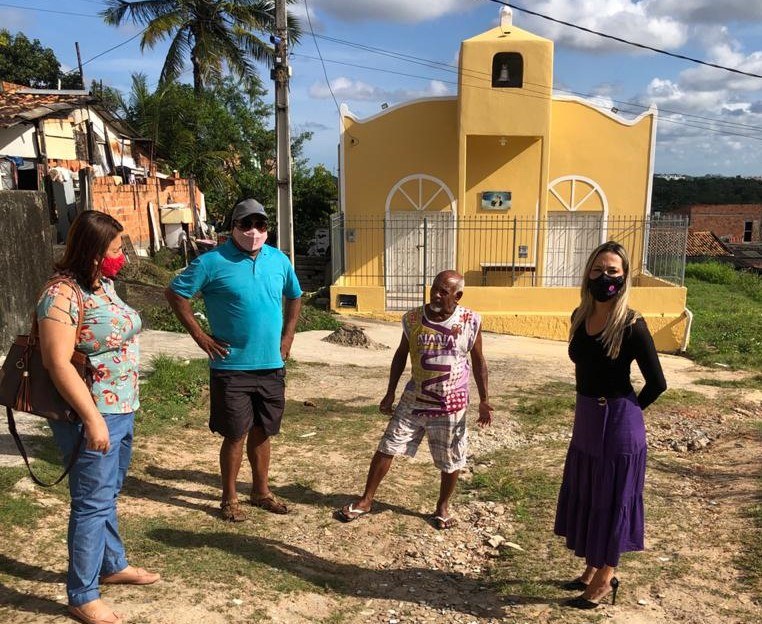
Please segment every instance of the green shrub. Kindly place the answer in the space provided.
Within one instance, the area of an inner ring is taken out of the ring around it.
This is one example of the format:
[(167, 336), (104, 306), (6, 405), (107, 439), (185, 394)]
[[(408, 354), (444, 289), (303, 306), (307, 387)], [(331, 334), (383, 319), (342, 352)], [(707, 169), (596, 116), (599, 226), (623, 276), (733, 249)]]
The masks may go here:
[(165, 247), (159, 250), (153, 255), (152, 259), (155, 264), (171, 271), (175, 271), (185, 267), (185, 262), (183, 256), (178, 252)]
[(685, 270), (685, 276), (711, 283), (729, 285), (735, 283), (737, 277), (735, 268), (728, 264), (711, 261), (712, 262), (691, 263), (687, 264)]
[(119, 275), (120, 279), (151, 285), (160, 286), (167, 286), (173, 277), (173, 272), (166, 268), (146, 259), (141, 259), (125, 264)]
[(334, 314), (330, 313), (307, 304), (303, 304), (296, 330), (298, 332), (314, 330), (328, 330), (332, 331), (338, 329), (341, 325), (341, 323)]
[[(173, 311), (166, 305), (155, 305), (144, 308), (141, 315), (145, 328), (155, 330), (177, 332), (181, 333), (186, 331), (183, 325), (177, 318)], [(205, 305), (203, 299), (199, 298), (191, 299), (191, 306), (199, 324), (205, 332), (211, 332), (207, 318)]]
[(762, 278), (755, 274), (745, 271), (738, 270), (728, 264), (711, 261), (699, 263), (691, 263), (686, 266), (685, 273), (686, 279), (693, 279), (708, 283), (722, 285), (731, 287), (734, 292), (745, 295), (757, 302), (762, 302)]

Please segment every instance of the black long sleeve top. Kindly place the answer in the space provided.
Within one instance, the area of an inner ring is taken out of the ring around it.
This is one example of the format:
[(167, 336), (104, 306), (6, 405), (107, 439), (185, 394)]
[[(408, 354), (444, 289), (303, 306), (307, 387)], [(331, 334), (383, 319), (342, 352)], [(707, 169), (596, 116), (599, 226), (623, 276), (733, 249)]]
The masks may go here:
[(666, 389), (666, 383), (653, 341), (644, 319), (640, 316), (634, 323), (627, 326), (624, 333), (619, 355), (615, 360), (607, 357), (600, 333), (589, 336), (583, 322), (577, 330), (569, 343), (569, 356), (575, 364), (576, 384), (577, 393), (587, 396), (612, 398), (626, 396), (633, 392), (630, 376), (632, 360), (636, 361), (645, 380), (645, 384), (637, 397), (640, 408), (644, 409), (656, 400)]

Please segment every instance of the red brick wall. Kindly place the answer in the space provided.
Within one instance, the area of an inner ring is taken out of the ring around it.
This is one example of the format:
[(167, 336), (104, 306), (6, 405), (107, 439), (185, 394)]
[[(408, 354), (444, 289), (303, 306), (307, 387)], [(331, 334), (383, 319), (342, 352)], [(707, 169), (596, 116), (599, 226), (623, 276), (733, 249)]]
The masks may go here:
[[(149, 249), (151, 238), (149, 216), (149, 202), (153, 203), (155, 218), (159, 219), (159, 206), (171, 203), (184, 203), (190, 206), (188, 179), (170, 179), (148, 178), (145, 183), (127, 184), (115, 184), (112, 177), (103, 177), (94, 179), (93, 190), (93, 208), (111, 215), (123, 225), (134, 246)], [(196, 188), (196, 206), (200, 205), (201, 198), (198, 188)]]
[(762, 204), (728, 204), (724, 205), (693, 205), (682, 207), (674, 212), (689, 215), (691, 231), (710, 231), (720, 238), (728, 238), (729, 242), (738, 243), (743, 242), (744, 228), (745, 222), (752, 221), (752, 242), (762, 241)]

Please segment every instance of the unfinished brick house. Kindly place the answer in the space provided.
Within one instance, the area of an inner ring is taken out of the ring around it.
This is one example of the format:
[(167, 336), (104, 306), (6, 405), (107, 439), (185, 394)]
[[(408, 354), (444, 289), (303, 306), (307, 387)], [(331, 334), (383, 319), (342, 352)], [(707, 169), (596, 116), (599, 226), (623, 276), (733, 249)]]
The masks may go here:
[(190, 234), (205, 218), (204, 196), (190, 180), (158, 173), (153, 159), (150, 140), (138, 137), (132, 129), (100, 105), (99, 100), (85, 91), (69, 91), (36, 89), (1, 81), (0, 86), (0, 190), (45, 190), (48, 194), (52, 222), (56, 224), (58, 240), (64, 240), (70, 223), (79, 210), (96, 209), (112, 215), (122, 223), (138, 251), (158, 248), (164, 244), (175, 247), (182, 233)]
[(742, 243), (757, 243), (762, 242), (762, 204), (724, 204), (720, 205), (702, 204), (693, 204), (676, 209), (673, 213), (687, 215), (689, 219), (689, 230), (697, 232), (704, 231), (711, 232), (724, 242), (741, 244)]

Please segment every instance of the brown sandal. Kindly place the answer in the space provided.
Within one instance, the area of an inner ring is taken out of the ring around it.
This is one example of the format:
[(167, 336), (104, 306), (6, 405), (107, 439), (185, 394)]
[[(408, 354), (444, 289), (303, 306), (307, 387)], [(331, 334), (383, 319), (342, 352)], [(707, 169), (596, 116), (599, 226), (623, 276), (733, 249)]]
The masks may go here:
[(220, 506), (222, 519), (229, 522), (242, 522), (246, 520), (246, 515), (240, 505), (238, 500), (231, 500), (227, 501), (223, 500)]
[(252, 495), (250, 499), (251, 504), (256, 507), (259, 507), (269, 512), (276, 514), (288, 514), (288, 507), (276, 499), (274, 495), (271, 493), (264, 497), (256, 498)]

